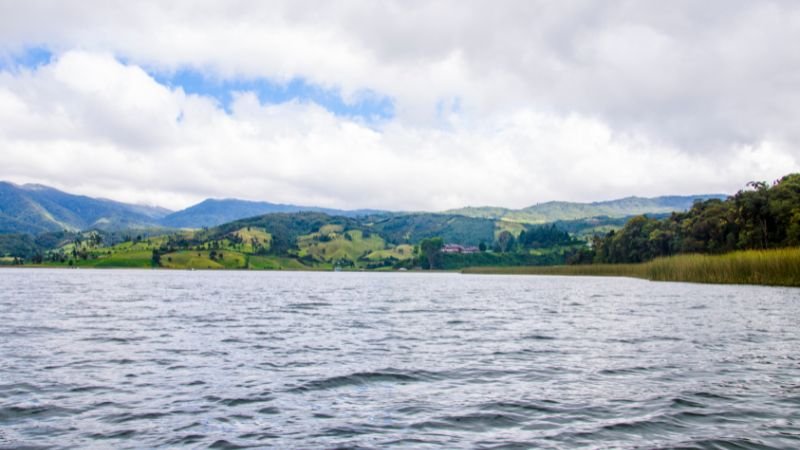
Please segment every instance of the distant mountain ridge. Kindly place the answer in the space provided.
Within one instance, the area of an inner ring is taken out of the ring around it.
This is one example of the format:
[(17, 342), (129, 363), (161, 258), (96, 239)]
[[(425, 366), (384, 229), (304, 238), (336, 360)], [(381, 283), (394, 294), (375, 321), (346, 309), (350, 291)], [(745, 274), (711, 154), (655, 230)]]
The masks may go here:
[(453, 215), (533, 224), (584, 219), (602, 216), (618, 218), (641, 214), (662, 214), (689, 209), (694, 201), (712, 198), (726, 198), (723, 194), (684, 196), (667, 196), (651, 198), (631, 197), (616, 200), (588, 203), (564, 202), (547, 202), (520, 209), (492, 207), (468, 207), (437, 213), (391, 212), (371, 209), (347, 210), (232, 199), (208, 199), (185, 209), (173, 212), (164, 208), (137, 205), (67, 193), (47, 186), (33, 184), (19, 185), (0, 181), (0, 234), (19, 233), (36, 234), (49, 231), (74, 231), (90, 229), (116, 230), (136, 228), (195, 228), (212, 227), (238, 220), (273, 213), (315, 212), (336, 216), (352, 217), (372, 215), (394, 216), (411, 214), (417, 217), (428, 215)]
[(6, 182), (0, 182), (0, 233), (28, 233), (33, 234), (50, 231), (76, 231), (90, 228), (111, 229), (146, 227), (157, 226), (159, 220), (171, 211), (162, 208), (128, 204), (105, 199), (92, 198), (86, 196), (69, 194), (50, 187), (34, 184), (18, 185)]
[(626, 217), (643, 214), (660, 214), (688, 210), (694, 202), (711, 199), (724, 199), (729, 196), (722, 194), (705, 194), (685, 196), (664, 196), (649, 198), (635, 196), (614, 200), (586, 203), (555, 201), (546, 202), (519, 209), (514, 209), (494, 207), (467, 207), (445, 211), (445, 213), (462, 215), (470, 217), (485, 218), (535, 224), (569, 220), (574, 220), (604, 216), (613, 218), (618, 217)]
[(351, 211), (317, 207), (311, 207), (286, 204), (278, 204), (267, 202), (260, 202), (235, 199), (207, 199), (183, 210), (172, 213), (163, 218), (160, 222), (163, 226), (175, 228), (193, 228), (217, 226), (225, 223), (250, 217), (273, 213), (318, 212), (333, 215), (349, 217), (381, 213), (385, 211), (369, 210), (364, 209)]

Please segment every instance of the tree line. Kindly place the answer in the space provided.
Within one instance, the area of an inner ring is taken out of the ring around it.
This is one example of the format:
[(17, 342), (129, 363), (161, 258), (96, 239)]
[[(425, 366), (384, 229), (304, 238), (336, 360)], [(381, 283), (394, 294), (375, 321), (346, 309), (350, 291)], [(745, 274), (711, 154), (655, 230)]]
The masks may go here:
[(591, 248), (584, 249), (572, 258), (571, 263), (635, 263), (647, 261), (658, 257), (686, 253), (703, 253), (716, 254), (739, 250), (776, 248), (800, 245), (800, 174), (789, 174), (771, 184), (764, 182), (752, 182), (734, 195), (724, 200), (714, 199), (696, 202), (690, 210), (672, 214), (666, 218), (658, 220), (643, 215), (630, 219), (623, 228), (592, 239)]
[[(582, 245), (581, 241), (576, 240), (567, 233), (553, 224), (526, 226), (516, 237), (512, 232), (505, 230), (500, 232), (490, 247), (481, 240), (478, 253), (454, 254), (445, 254), (441, 251), (445, 243), (442, 237), (435, 237), (423, 239), (415, 249), (415, 262), (423, 269), (445, 269), (452, 270), (466, 267), (486, 265), (499, 266), (560, 264), (564, 262), (564, 258), (573, 254), (574, 250), (568, 246)], [(543, 249), (559, 249), (563, 250), (550, 252), (545, 255), (532, 254), (530, 250)]]

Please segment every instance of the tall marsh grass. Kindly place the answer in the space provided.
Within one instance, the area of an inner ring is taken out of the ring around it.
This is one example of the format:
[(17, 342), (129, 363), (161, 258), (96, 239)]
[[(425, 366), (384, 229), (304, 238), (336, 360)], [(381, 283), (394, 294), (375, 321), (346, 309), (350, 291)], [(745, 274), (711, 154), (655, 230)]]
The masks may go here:
[(781, 286), (800, 286), (800, 248), (740, 251), (721, 255), (691, 254), (660, 258), (642, 264), (605, 264), (562, 266), (546, 266), (475, 268), (464, 269), (465, 273), (567, 275), (606, 276), (625, 276), (643, 278), (656, 281), (678, 281), (708, 283), (772, 285)]

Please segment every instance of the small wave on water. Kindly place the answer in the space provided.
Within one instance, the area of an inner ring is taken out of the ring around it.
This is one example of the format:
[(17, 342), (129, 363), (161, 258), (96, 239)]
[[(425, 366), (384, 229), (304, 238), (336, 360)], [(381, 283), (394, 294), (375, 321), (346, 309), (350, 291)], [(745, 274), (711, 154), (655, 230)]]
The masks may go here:
[(490, 431), (496, 428), (503, 428), (516, 427), (526, 422), (527, 417), (520, 415), (497, 413), (493, 414), (485, 413), (473, 413), (469, 414), (448, 416), (440, 416), (435, 419), (417, 423), (410, 425), (414, 429), (434, 429), (467, 430), (477, 432), (483, 432)]
[(423, 372), (415, 372), (397, 371), (389, 369), (384, 371), (366, 372), (361, 372), (340, 376), (330, 377), (311, 381), (295, 388), (289, 390), (293, 392), (303, 392), (332, 389), (350, 386), (358, 386), (373, 383), (380, 383), (403, 384), (418, 382), (435, 379), (435, 375)]
[[(800, 449), (800, 333), (796, 321), (800, 311), (797, 290), (643, 282), (626, 279), (492, 276), (293, 273), (179, 273), (139, 271), (25, 271), (0, 271), (0, 284), (15, 295), (0, 294), (0, 450), (32, 448), (405, 448), (560, 449), (583, 448)], [(165, 288), (153, 291), (154, 275)]]

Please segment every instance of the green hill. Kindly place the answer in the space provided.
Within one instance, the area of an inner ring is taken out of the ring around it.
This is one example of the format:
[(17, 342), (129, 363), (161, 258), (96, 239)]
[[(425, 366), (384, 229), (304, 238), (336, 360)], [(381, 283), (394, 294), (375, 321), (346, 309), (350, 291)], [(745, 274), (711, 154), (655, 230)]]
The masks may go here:
[(441, 237), (445, 242), (476, 246), (482, 242), (490, 243), (494, 240), (496, 224), (494, 220), (450, 214), (416, 213), (414, 214), (398, 214), (385, 217), (379, 217), (371, 223), (370, 228), (386, 238), (388, 242), (395, 244), (416, 244), (425, 238)]
[(163, 208), (142, 206), (71, 194), (41, 185), (18, 185), (0, 181), (0, 233), (21, 233), (36, 234), (49, 231), (78, 231), (91, 229), (114, 230), (155, 227), (200, 229), (273, 213), (315, 212), (337, 217), (360, 218), (369, 217), (379, 231), (385, 233), (389, 242), (402, 243), (439, 235), (449, 241), (464, 242), (476, 246), (478, 242), (491, 240), (487, 224), (458, 218), (463, 217), (501, 221), (494, 228), (495, 234), (500, 230), (507, 230), (517, 234), (522, 230), (521, 224), (535, 224), (579, 220), (605, 216), (611, 220), (641, 214), (662, 214), (688, 210), (696, 199), (725, 198), (721, 195), (675, 196), (648, 198), (630, 197), (622, 199), (595, 203), (549, 202), (517, 210), (497, 207), (469, 207), (437, 213), (393, 213), (375, 210), (344, 210), (232, 199), (208, 199), (180, 211), (172, 212)]
[(59, 231), (63, 230), (76, 231), (93, 228), (104, 229), (144, 228), (158, 226), (158, 221), (170, 211), (160, 208), (135, 205), (71, 194), (41, 185), (18, 185), (0, 181), (0, 233), (24, 233), (35, 234), (50, 231)]
[(665, 196), (652, 198), (632, 197), (608, 201), (586, 203), (553, 201), (539, 204), (520, 209), (510, 209), (494, 207), (468, 207), (446, 211), (451, 214), (535, 224), (584, 219), (604, 216), (610, 218), (617, 218), (628, 217), (643, 214), (662, 214), (689, 210), (695, 202), (714, 198), (723, 199), (728, 197), (719, 193), (710, 195), (680, 196)]
[(287, 204), (278, 204), (267, 202), (248, 201), (235, 199), (207, 199), (199, 203), (180, 211), (169, 214), (160, 221), (161, 225), (173, 228), (194, 228), (211, 227), (246, 218), (273, 213), (318, 212), (336, 216), (360, 216), (380, 212), (371, 210), (358, 210), (348, 211), (309, 206), (302, 206)]

